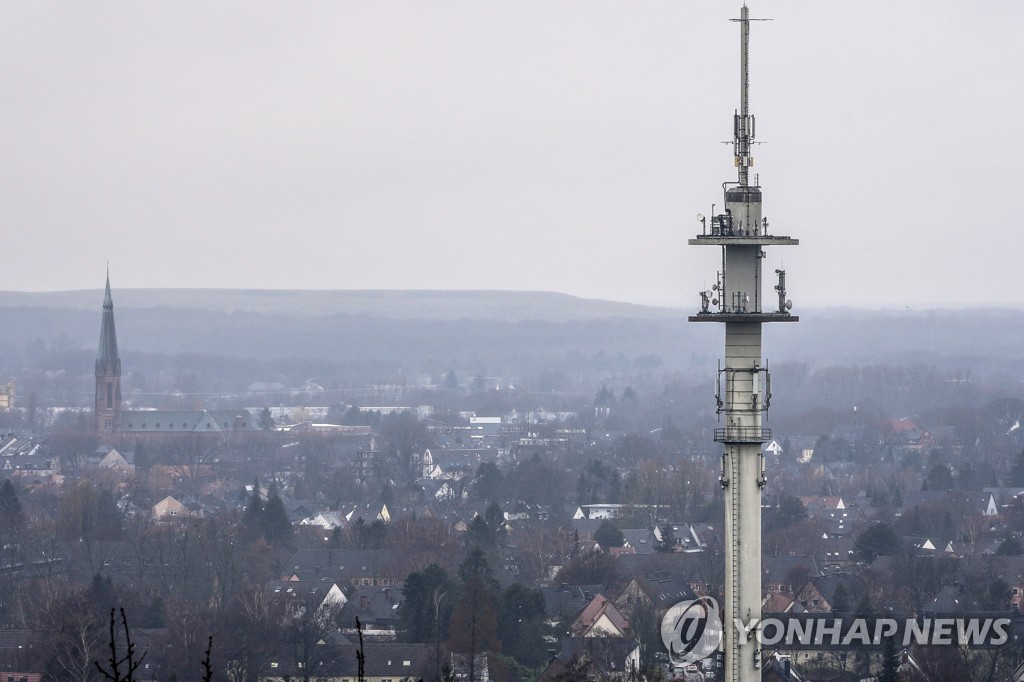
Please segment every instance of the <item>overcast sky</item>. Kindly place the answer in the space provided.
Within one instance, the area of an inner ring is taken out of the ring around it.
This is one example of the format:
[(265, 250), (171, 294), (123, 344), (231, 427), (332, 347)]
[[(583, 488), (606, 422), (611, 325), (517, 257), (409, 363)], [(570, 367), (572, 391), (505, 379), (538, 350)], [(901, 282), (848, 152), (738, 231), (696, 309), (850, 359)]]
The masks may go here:
[[(146, 2), (4, 2), (0, 3), (0, 209), (4, 256), (0, 289), (38, 291), (100, 287), (108, 259), (115, 287), (526, 289), (697, 309), (697, 291), (714, 281), (718, 250), (685, 245), (700, 228), (695, 216), (721, 204), (721, 182), (735, 179), (729, 140), (738, 87), (738, 7), (724, 2)], [(756, 166), (772, 231), (801, 238), (801, 246), (769, 248), (767, 269), (785, 265), (796, 312), (803, 306), (913, 307), (1021, 303), (1024, 230), (1019, 218), (1022, 143), (1021, 2), (806, 2), (752, 3), (751, 14), (775, 19), (752, 27), (752, 110), (757, 119)]]

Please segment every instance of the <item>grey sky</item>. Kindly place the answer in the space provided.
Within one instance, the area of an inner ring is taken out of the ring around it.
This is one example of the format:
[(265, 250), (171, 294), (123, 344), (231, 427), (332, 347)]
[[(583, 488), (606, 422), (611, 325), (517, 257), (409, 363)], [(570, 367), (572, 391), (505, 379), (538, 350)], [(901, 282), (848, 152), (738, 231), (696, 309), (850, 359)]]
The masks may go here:
[[(0, 8), (0, 214), (6, 255), (0, 290), (51, 290), (99, 287), (109, 259), (116, 287), (532, 289), (635, 302), (698, 307), (697, 291), (715, 278), (717, 250), (685, 246), (734, 172), (727, 140), (738, 93), (738, 3), (718, 2), (245, 2), (1, 3)], [(1015, 215), (1022, 144), (1019, 39), (1024, 3), (1009, 2), (754, 2), (751, 16), (774, 18), (752, 30), (752, 107), (761, 144), (754, 152), (773, 231), (800, 237), (802, 246), (769, 249), (768, 268), (784, 259), (795, 308), (834, 304), (864, 307), (1019, 303), (1024, 231)]]

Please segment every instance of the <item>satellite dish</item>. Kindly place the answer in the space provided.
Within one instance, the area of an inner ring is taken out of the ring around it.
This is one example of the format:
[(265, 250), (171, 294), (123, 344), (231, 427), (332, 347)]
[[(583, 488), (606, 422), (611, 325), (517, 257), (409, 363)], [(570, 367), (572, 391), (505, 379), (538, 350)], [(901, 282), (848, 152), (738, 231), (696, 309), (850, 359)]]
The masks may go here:
[(705, 291), (704, 294), (705, 296), (709, 297), (713, 294), (712, 293), (709, 289), (708, 291)]
[(713, 290), (717, 291), (719, 288), (718, 284), (714, 284), (712, 288)]
[(750, 299), (749, 295), (744, 296), (744, 302), (749, 302), (750, 300)]
[(712, 304), (717, 306), (719, 302), (718, 303), (718, 299), (713, 299), (712, 302)]
[(791, 300), (787, 300), (785, 306), (786, 310), (791, 310), (793, 305)]
[(705, 219), (704, 215), (702, 213), (698, 213), (696, 217), (697, 220), (703, 222)]

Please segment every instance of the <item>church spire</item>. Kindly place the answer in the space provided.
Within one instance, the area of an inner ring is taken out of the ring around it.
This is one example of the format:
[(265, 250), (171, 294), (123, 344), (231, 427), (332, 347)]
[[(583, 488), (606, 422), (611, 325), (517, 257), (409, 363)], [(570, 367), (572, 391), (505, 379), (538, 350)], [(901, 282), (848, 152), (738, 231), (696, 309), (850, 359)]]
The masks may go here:
[(98, 377), (101, 373), (115, 373), (120, 376), (120, 362), (118, 352), (114, 319), (112, 299), (108, 266), (104, 299), (103, 303), (101, 328), (96, 371)]
[(105, 296), (103, 306), (104, 310), (108, 309), (112, 310), (113, 306), (111, 293), (109, 271), (109, 263), (108, 261), (106, 271), (106, 277)]
[(121, 387), (121, 364), (118, 352), (108, 265), (104, 298), (102, 310), (101, 332), (95, 370), (95, 418), (96, 430), (101, 433), (113, 433), (118, 427), (122, 400)]

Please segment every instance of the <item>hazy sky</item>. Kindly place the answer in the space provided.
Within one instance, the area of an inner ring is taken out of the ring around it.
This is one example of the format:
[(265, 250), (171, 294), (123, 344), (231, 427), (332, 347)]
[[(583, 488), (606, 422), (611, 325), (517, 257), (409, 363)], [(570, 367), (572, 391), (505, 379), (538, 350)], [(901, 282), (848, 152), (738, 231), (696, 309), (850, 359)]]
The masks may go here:
[[(714, 281), (719, 251), (686, 245), (734, 172), (728, 140), (738, 95), (738, 2), (434, 2), (4, 2), (0, 3), (0, 216), (5, 257), (0, 290), (52, 290), (100, 287), (108, 259), (115, 287), (530, 289), (697, 309), (697, 291)], [(752, 27), (752, 107), (761, 144), (754, 153), (773, 232), (799, 236), (802, 246), (769, 248), (767, 269), (785, 262), (794, 306), (905, 306), (1021, 303), (1024, 226), (1015, 217), (1024, 154), (1020, 43), (1024, 2), (753, 2), (751, 14), (775, 19)]]

